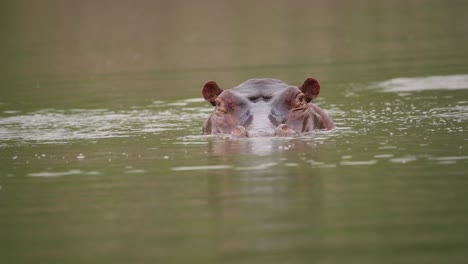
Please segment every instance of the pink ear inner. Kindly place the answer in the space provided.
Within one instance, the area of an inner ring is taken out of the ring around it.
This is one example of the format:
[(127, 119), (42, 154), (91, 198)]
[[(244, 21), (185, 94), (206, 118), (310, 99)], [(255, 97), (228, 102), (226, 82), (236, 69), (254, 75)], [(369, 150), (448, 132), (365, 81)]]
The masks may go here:
[(215, 106), (215, 101), (219, 94), (221, 94), (223, 90), (220, 88), (219, 87), (215, 81), (209, 81), (205, 83), (202, 89), (202, 93), (205, 100)]
[(301, 91), (305, 94), (306, 98), (306, 101), (309, 102), (316, 98), (318, 95), (320, 91), (320, 87), (319, 83), (316, 79), (312, 78), (307, 78), (304, 82), (301, 87), (299, 87)]

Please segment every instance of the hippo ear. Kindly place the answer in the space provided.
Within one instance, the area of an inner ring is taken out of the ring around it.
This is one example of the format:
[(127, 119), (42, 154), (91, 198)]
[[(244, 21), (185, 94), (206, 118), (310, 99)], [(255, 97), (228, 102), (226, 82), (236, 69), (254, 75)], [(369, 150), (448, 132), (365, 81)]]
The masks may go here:
[(299, 89), (304, 93), (306, 97), (306, 101), (309, 102), (316, 98), (318, 95), (320, 91), (320, 86), (317, 80), (313, 78), (307, 78)]
[(203, 96), (205, 100), (215, 106), (215, 100), (218, 96), (218, 95), (222, 93), (223, 90), (219, 88), (219, 87), (215, 81), (209, 81), (204, 84), (202, 91)]

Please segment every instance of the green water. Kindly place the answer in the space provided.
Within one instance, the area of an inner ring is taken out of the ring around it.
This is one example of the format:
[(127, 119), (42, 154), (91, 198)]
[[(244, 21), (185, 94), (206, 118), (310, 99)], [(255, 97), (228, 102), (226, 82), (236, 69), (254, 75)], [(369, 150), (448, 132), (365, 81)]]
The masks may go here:
[[(362, 1), (160, 1), (13, 1), (0, 3), (0, 251), (1, 263), (466, 263), (468, 256), (468, 57), (468, 4), (463, 1)], [(290, 138), (258, 138), (236, 139), (201, 135), (201, 125), (211, 111), (209, 104), (201, 100), (201, 87), (206, 80), (215, 80), (226, 89), (249, 79), (269, 76), (298, 86), (308, 77), (317, 77), (323, 88), (317, 102), (337, 124), (337, 130)]]

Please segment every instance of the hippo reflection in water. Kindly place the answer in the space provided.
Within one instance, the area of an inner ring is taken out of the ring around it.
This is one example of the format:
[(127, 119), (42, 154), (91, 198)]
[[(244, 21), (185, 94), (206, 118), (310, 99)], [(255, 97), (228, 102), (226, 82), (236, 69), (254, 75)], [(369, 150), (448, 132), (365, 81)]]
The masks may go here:
[(213, 112), (203, 125), (203, 134), (230, 134), (241, 137), (258, 136), (289, 136), (307, 132), (317, 129), (333, 129), (335, 125), (323, 110), (310, 102), (319, 95), (320, 86), (317, 80), (313, 78), (309, 78), (299, 87), (288, 85), (282, 81), (273, 79), (251, 79), (229, 90), (223, 90), (213, 81), (209, 81), (203, 86), (202, 93), (206, 101), (216, 107)]

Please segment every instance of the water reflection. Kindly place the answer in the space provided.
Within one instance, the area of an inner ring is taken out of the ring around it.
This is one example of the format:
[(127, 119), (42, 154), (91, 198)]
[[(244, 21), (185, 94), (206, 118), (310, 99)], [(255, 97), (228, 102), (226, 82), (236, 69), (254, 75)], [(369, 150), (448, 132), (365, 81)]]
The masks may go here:
[(224, 138), (211, 140), (209, 146), (211, 155), (215, 156), (244, 155), (257, 155), (264, 156), (274, 154), (275, 152), (282, 151), (307, 152), (312, 151), (315, 146), (313, 143), (313, 135), (310, 133), (310, 141), (303, 141), (299, 139), (289, 138), (270, 137), (233, 139), (229, 138)]

